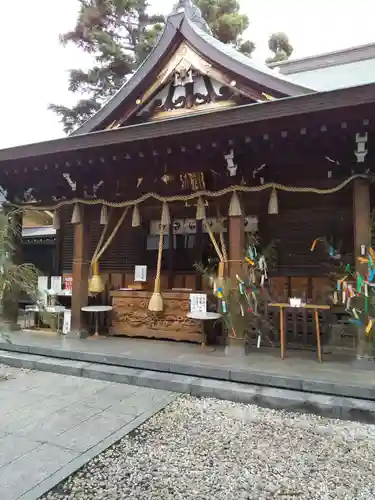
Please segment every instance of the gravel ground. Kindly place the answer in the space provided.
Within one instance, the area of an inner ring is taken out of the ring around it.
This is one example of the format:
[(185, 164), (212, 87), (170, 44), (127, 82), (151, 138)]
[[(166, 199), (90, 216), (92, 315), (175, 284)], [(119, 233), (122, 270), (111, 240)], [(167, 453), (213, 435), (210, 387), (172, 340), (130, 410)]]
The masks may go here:
[(368, 500), (375, 499), (375, 426), (327, 419), (311, 415), (290, 413), (216, 400), (181, 397), (134, 432), (96, 458), (45, 496), (43, 500), (162, 500), (220, 500), (313, 499)]

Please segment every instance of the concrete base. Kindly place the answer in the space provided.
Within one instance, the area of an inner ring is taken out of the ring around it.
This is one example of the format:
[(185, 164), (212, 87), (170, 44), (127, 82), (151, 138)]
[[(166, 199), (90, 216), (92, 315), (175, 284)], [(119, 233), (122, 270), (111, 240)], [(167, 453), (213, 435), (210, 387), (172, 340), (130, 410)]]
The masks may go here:
[(205, 379), (195, 376), (159, 372), (146, 370), (63, 359), (58, 359), (22, 353), (0, 351), (0, 363), (12, 366), (70, 375), (152, 388), (187, 394), (198, 397), (210, 397), (238, 402), (256, 404), (260, 406), (299, 412), (307, 412), (329, 417), (375, 423), (375, 401), (332, 395), (262, 386), (254, 384), (239, 383), (222, 380)]

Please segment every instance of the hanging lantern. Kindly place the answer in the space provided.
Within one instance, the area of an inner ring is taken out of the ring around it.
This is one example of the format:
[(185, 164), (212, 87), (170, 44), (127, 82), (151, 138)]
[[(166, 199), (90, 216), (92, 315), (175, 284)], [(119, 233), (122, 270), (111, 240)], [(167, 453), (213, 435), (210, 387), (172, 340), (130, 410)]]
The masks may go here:
[(108, 207), (105, 205), (103, 205), (101, 209), (100, 218), (100, 225), (107, 225), (108, 223)]
[(278, 206), (278, 197), (277, 192), (275, 188), (273, 188), (271, 193), (268, 208), (268, 214), (273, 214), (275, 215), (279, 213)]
[(77, 202), (74, 206), (74, 207), (71, 219), (71, 223), (74, 224), (79, 224), (81, 221), (81, 214), (80, 207), (78, 203)]
[(242, 215), (242, 212), (240, 200), (238, 195), (236, 191), (234, 191), (231, 198), (228, 215), (231, 217), (237, 217)]
[(132, 217), (132, 227), (140, 227), (141, 223), (141, 219), (139, 210), (138, 205), (137, 203), (136, 205), (134, 205)]
[(60, 217), (58, 209), (56, 209), (53, 214), (53, 227), (55, 230), (59, 230), (61, 226)]

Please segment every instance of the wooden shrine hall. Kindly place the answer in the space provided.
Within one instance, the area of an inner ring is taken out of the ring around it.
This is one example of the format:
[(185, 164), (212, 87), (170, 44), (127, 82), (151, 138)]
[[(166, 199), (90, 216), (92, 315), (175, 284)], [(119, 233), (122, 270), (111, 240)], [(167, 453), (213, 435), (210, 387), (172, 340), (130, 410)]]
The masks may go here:
[[(263, 244), (274, 242), (276, 259), (268, 264), (273, 291), (278, 300), (287, 301), (289, 297), (302, 297), (315, 303), (325, 303), (329, 284), (326, 254), (310, 251), (312, 241), (319, 237), (332, 238), (343, 254), (350, 255), (354, 265), (362, 246), (370, 244), (371, 230), (372, 170), (375, 163), (375, 150), (371, 147), (375, 134), (375, 84), (324, 92), (304, 88), (216, 40), (191, 1), (180, 0), (169, 17), (156, 46), (142, 65), (103, 108), (69, 137), (7, 149), (0, 151), (0, 185), (6, 190), (8, 203), (31, 210), (49, 210), (54, 212), (58, 253), (59, 274), (73, 277), (72, 308), (72, 329), (81, 330), (85, 319), (81, 310), (89, 301), (89, 277), (100, 275), (106, 287), (105, 301), (111, 301), (114, 308), (111, 327), (113, 334), (161, 336), (196, 341), (199, 337), (196, 323), (186, 320), (190, 292), (204, 289), (203, 277), (194, 264), (217, 260), (209, 228), (218, 223), (226, 249), (225, 272), (235, 278), (242, 264), (246, 234), (257, 231)], [(163, 309), (156, 320), (149, 310), (149, 303), (155, 293), (163, 296)], [(148, 266), (142, 287), (135, 287), (135, 266)]]

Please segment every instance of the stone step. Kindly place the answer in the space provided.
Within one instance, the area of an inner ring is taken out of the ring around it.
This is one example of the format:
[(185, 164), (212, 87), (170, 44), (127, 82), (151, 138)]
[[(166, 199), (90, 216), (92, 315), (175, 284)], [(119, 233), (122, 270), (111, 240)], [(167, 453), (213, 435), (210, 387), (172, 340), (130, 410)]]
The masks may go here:
[[(181, 361), (177, 362), (154, 359), (141, 359), (124, 355), (118, 356), (110, 354), (79, 351), (54, 347), (45, 347), (37, 345), (26, 345), (14, 343), (0, 342), (0, 350), (18, 353), (25, 353), (42, 357), (49, 357), (63, 360), (84, 361), (88, 363), (97, 363), (103, 365), (123, 367), (139, 370), (148, 370), (177, 375), (182, 375), (261, 386), (321, 394), (363, 399), (375, 401), (375, 387), (370, 382), (366, 385), (353, 381), (349, 384), (344, 382), (314, 378), (307, 374), (303, 376), (294, 376), (288, 373), (282, 374), (257, 371), (250, 368), (240, 367), (236, 369), (219, 364), (213, 365)], [(374, 363), (368, 369), (373, 369)]]
[(254, 404), (265, 407), (291, 411), (315, 413), (321, 416), (375, 423), (375, 401), (294, 390), (275, 388), (252, 384), (247, 384), (221, 380), (208, 379), (200, 377), (147, 370), (64, 359), (59, 359), (31, 354), (0, 351), (0, 364), (27, 369), (58, 373), (107, 381), (141, 386), (187, 394), (198, 397), (209, 397), (238, 402)]

